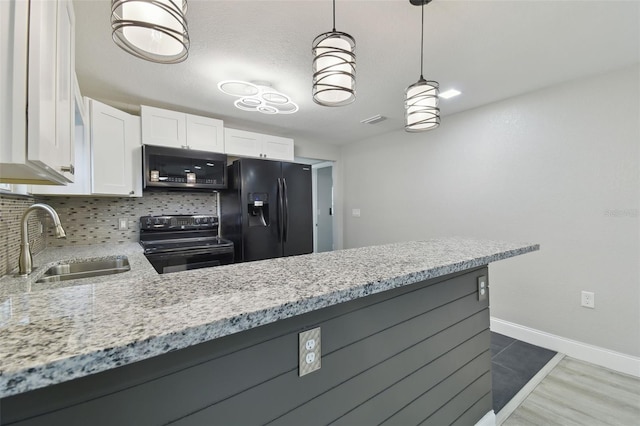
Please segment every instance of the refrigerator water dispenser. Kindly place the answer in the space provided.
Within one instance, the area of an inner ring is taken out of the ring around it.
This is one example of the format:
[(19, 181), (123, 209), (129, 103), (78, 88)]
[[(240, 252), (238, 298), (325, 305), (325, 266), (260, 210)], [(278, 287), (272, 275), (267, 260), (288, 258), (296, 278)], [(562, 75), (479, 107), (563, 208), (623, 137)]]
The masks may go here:
[(248, 216), (249, 226), (252, 227), (259, 226), (264, 227), (269, 226), (269, 210), (268, 193), (249, 193)]

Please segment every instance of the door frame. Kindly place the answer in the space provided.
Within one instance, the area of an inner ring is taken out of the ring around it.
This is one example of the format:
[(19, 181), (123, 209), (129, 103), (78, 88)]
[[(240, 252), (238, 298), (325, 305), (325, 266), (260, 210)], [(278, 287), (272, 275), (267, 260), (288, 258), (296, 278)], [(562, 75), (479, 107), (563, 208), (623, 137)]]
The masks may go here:
[[(334, 161), (326, 161), (320, 163), (312, 164), (312, 186), (313, 200), (312, 204), (313, 216), (313, 249), (314, 253), (317, 253), (317, 243), (318, 241), (317, 230), (318, 214), (317, 216), (318, 202), (317, 171), (321, 168), (332, 167), (332, 187), (335, 187), (334, 167)], [(331, 219), (334, 227), (335, 227), (335, 219), (334, 221), (335, 211), (335, 200), (332, 200), (332, 210), (334, 214), (331, 215)], [(332, 248), (335, 249), (334, 235), (332, 235)]]

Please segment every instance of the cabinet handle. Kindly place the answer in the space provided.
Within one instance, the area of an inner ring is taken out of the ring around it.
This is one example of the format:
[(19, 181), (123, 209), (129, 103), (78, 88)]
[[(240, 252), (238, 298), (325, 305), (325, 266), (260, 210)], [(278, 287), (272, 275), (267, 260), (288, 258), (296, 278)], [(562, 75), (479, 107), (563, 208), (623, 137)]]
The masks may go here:
[(62, 172), (68, 172), (73, 175), (75, 174), (75, 169), (73, 164), (69, 165), (71, 166), (63, 166), (60, 168)]
[(135, 193), (133, 190), (129, 192), (129, 195), (134, 195)]

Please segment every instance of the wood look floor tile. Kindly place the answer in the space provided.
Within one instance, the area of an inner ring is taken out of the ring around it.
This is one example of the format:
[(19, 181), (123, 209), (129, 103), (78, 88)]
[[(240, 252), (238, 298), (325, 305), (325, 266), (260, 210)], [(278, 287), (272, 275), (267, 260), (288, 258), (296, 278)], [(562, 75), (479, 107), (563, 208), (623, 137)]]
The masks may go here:
[(565, 357), (535, 389), (502, 425), (509, 426), (552, 425), (575, 425), (586, 426), (595, 425), (634, 426), (640, 424), (640, 379), (574, 359)]

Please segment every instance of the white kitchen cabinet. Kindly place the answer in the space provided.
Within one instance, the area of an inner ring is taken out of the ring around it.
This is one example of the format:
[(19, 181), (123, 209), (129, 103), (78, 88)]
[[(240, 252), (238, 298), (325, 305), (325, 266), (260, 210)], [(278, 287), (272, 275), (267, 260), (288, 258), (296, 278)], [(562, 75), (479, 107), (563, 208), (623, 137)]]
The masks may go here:
[(74, 86), (76, 82), (75, 67), (75, 30), (73, 5), (70, 0), (62, 1), (58, 1), (57, 37), (56, 98), (56, 146), (59, 157), (58, 168), (70, 182), (74, 182), (75, 169), (74, 138), (74, 129), (75, 107)]
[(146, 144), (216, 152), (224, 152), (223, 121), (217, 119), (146, 106), (141, 106), (142, 143)]
[(11, 0), (0, 2), (0, 50), (4, 59), (0, 64), (0, 181), (16, 183), (46, 183), (63, 184), (73, 180), (73, 123), (72, 116), (73, 100), (71, 80), (75, 67), (74, 45), (74, 14), (71, 0), (35, 0), (29, 1)]
[(225, 128), (225, 152), (229, 155), (243, 157), (254, 157), (275, 160), (294, 161), (294, 143), (293, 139), (257, 133), (234, 129)]
[(74, 76), (74, 134), (73, 138), (74, 144), (74, 155), (75, 177), (74, 182), (63, 186), (57, 185), (32, 185), (28, 191), (33, 194), (54, 195), (91, 195), (91, 161), (90, 138), (88, 111), (88, 102), (83, 101), (77, 81)]
[(92, 183), (92, 193), (99, 195), (124, 195), (138, 197), (142, 197), (142, 158), (140, 138), (140, 118), (93, 100), (89, 100), (90, 120), (91, 157)]
[(186, 118), (187, 140), (187, 145), (189, 149), (208, 151), (224, 153), (224, 134), (223, 121), (216, 119), (188, 114), (185, 114)]

